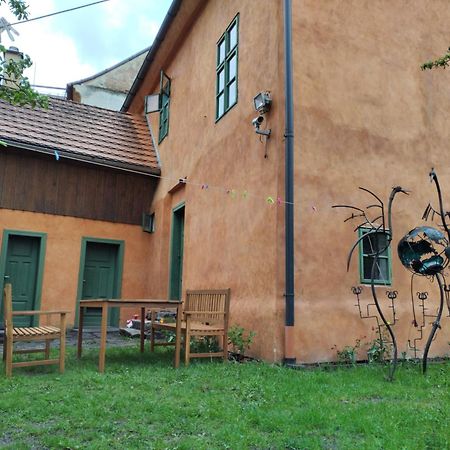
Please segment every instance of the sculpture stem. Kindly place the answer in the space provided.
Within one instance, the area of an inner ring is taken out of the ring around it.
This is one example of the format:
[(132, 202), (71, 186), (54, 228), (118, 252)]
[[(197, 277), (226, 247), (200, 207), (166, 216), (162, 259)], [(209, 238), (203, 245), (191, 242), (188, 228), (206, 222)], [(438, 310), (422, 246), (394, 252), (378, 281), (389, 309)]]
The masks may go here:
[(383, 313), (379, 304), (375, 288), (374, 277), (375, 279), (375, 269), (378, 263), (379, 257), (378, 254), (374, 259), (372, 267), (371, 278), (371, 288), (372, 294), (377, 310), (382, 321), (388, 331), (392, 341), (393, 349), (393, 354), (392, 363), (389, 372), (388, 380), (393, 381), (396, 368), (397, 365), (398, 353), (396, 340), (392, 328), (389, 323), (386, 319)]
[(427, 341), (425, 348), (423, 357), (422, 368), (423, 374), (425, 374), (427, 369), (427, 362), (429, 350), (431, 346), (434, 336), (438, 328), (440, 328), (440, 322), (443, 310), (444, 302), (444, 288), (443, 277), (439, 272), (436, 276), (439, 285), (440, 295), (440, 304), (438, 312), (436, 319), (433, 323), (433, 326)]
[(450, 231), (445, 220), (445, 212), (444, 214), (442, 195), (439, 182), (437, 176), (438, 175), (434, 172), (433, 168), (430, 174), (436, 186), (438, 196), (441, 218), (444, 229), (446, 230), (447, 236), (450, 242)]

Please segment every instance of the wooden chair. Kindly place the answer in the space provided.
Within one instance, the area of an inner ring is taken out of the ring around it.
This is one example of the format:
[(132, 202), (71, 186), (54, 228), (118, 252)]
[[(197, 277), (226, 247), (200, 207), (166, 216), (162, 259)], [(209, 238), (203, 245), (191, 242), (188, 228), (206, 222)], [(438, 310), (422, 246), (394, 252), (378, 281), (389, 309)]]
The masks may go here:
[[(226, 360), (228, 355), (228, 328), (230, 297), (230, 289), (223, 290), (187, 290), (181, 326), (181, 333), (184, 338), (185, 360), (185, 365), (188, 366), (191, 358), (220, 357)], [(190, 353), (190, 338), (200, 336), (217, 336), (222, 347), (222, 350), (218, 352), (196, 353)], [(155, 330), (161, 330), (176, 331), (176, 323), (160, 323), (156, 321), (156, 311), (152, 311), (151, 331), (151, 351), (154, 351), (154, 345), (175, 345), (166, 342), (160, 343), (155, 343)]]
[[(10, 283), (6, 283), (4, 290), (4, 307), (5, 329), (3, 348), (3, 359), (6, 365), (6, 376), (11, 378), (13, 367), (22, 367), (29, 366), (59, 364), (60, 373), (64, 373), (65, 353), (66, 323), (66, 315), (69, 311), (12, 311), (12, 287)], [(60, 314), (60, 327), (49, 326), (29, 327), (13, 327), (13, 316), (51, 315), (52, 314)], [(30, 349), (14, 350), (14, 343), (21, 341), (45, 341), (45, 349)], [(13, 353), (33, 353), (44, 352), (44, 359), (29, 361), (13, 362)], [(60, 342), (59, 359), (50, 359), (50, 345), (51, 341), (59, 338)]]

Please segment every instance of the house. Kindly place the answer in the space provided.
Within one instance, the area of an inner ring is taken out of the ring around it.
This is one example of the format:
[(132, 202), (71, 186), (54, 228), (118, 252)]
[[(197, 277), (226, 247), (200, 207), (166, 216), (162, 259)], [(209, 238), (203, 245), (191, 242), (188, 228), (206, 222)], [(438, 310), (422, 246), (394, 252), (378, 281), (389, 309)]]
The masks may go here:
[(128, 91), (150, 48), (146, 48), (141, 51), (110, 67), (104, 70), (99, 73), (81, 80), (67, 83), (66, 94), (67, 99), (82, 103), (114, 110), (119, 110), (124, 102)]
[[(79, 298), (120, 297), (140, 298), (147, 293), (147, 274), (142, 269), (153, 263), (147, 250), (149, 234), (143, 231), (142, 221), (154, 194), (160, 169), (157, 155), (144, 117), (113, 111), (50, 97), (48, 109), (18, 107), (0, 101), (0, 139), (3, 144), (0, 150), (0, 218), (1, 228), (0, 281), (7, 275), (14, 286), (14, 308), (18, 310), (63, 308), (75, 312)], [(99, 324), (99, 313), (93, 310), (88, 320), (91, 325)], [(117, 327), (119, 319), (117, 312), (111, 316), (109, 324)], [(67, 319), (71, 325), (78, 323), (75, 313)], [(23, 325), (30, 324), (24, 317)]]
[[(362, 244), (346, 271), (347, 254), (356, 240), (359, 223), (331, 206), (344, 203), (364, 208), (375, 200), (358, 186), (367, 187), (386, 202), (392, 187), (400, 185), (413, 192), (395, 200), (393, 222), (394, 243), (422, 221), (424, 207), (437, 202), (434, 187), (427, 182), (431, 166), (438, 170), (444, 195), (450, 192), (450, 169), (444, 157), (449, 135), (450, 96), (447, 72), (420, 72), (420, 64), (448, 46), (448, 8), (443, 0), (411, 7), (410, 2), (321, 2), (294, 0), (292, 6), (292, 95), (284, 39), (289, 20), (285, 24), (283, 3), (270, 0), (227, 1), (175, 0), (124, 101), (121, 112), (102, 112), (83, 122), (77, 119), (81, 111), (100, 111), (84, 105), (60, 106), (74, 112), (66, 123), (62, 111), (42, 123), (53, 112), (6, 109), (0, 120), (0, 136), (9, 146), (0, 150), (2, 248), (1, 277), (5, 270), (14, 236), (26, 235), (37, 240), (35, 246), (41, 250), (46, 241), (45, 261), (39, 264), (37, 289), (46, 305), (75, 306), (75, 299), (90, 294), (83, 287), (83, 280), (99, 282), (103, 259), (121, 261), (124, 242), (123, 273), (108, 269), (117, 296), (181, 298), (185, 289), (231, 287), (231, 322), (257, 332), (250, 353), (270, 361), (305, 363), (334, 360), (337, 349), (377, 339), (375, 319), (361, 319), (351, 287), (365, 284), (361, 297), (361, 310), (374, 313), (366, 272), (370, 257)], [(396, 291), (396, 329), (400, 350), (412, 356), (422, 351), (432, 318), (425, 317), (425, 327), (414, 327), (411, 301), (419, 308), (415, 292), (429, 292), (426, 307), (431, 316), (437, 309), (436, 284), (424, 277), (413, 277), (399, 262), (394, 244), (385, 255), (376, 290), (387, 312), (392, 313), (386, 291)], [(448, 319), (444, 319), (430, 355), (447, 354), (449, 337)], [(293, 199), (286, 188), (291, 168), (293, 175)], [(144, 212), (149, 221), (146, 234), (139, 221)], [(286, 121), (285, 111), (293, 112), (293, 130)], [(17, 172), (19, 158), (31, 162), (23, 165)], [(39, 133), (31, 124), (40, 117)], [(289, 145), (293, 144), (294, 161), (290, 161)], [(28, 182), (17, 183), (18, 172)]]
[[(386, 290), (399, 291), (396, 301), (396, 331), (400, 351), (415, 356), (412, 346), (415, 338), (418, 357), (423, 349), (433, 318), (427, 318), (423, 330), (414, 326), (410, 301), (419, 302), (414, 292), (429, 291), (428, 312), (435, 313), (438, 303), (437, 285), (426, 278), (415, 277), (411, 300), (411, 274), (401, 264), (396, 254), (396, 244), (409, 230), (423, 223), (421, 216), (428, 202), (438, 206), (434, 186), (427, 182), (431, 166), (437, 169), (446, 199), (450, 203), (450, 168), (444, 155), (449, 142), (448, 119), (450, 111), (449, 79), (447, 72), (422, 72), (419, 65), (447, 48), (449, 11), (444, 0), (412, 6), (407, 2), (319, 2), (299, 0), (292, 1), (292, 63), (294, 127), (294, 242), (289, 245), (294, 255), (294, 299), (286, 286), (286, 208), (292, 208), (285, 192), (285, 144), (290, 137), (285, 117), (286, 91), (284, 2), (269, 1), (237, 1), (174, 0), (164, 23), (121, 109), (140, 116), (151, 110), (146, 102), (158, 93), (161, 113), (147, 113), (160, 156), (162, 176), (152, 201), (151, 211), (155, 214), (155, 231), (149, 238), (149, 250), (155, 263), (147, 267), (150, 296), (180, 297), (185, 288), (231, 287), (231, 321), (257, 332), (250, 352), (267, 360), (303, 363), (334, 360), (338, 348), (376, 340), (376, 320), (360, 318), (351, 286), (366, 285), (361, 295), (362, 308), (374, 312), (367, 276), (368, 257), (362, 246), (346, 271), (347, 254), (356, 240), (358, 222), (343, 222), (350, 215), (331, 206), (344, 203), (365, 208), (374, 198), (357, 187), (367, 187), (387, 202), (392, 186), (400, 185), (413, 192), (395, 200), (393, 225), (394, 243), (386, 258), (376, 289), (384, 309), (390, 312)], [(449, 320), (444, 319), (430, 355), (448, 354)], [(270, 91), (271, 110), (261, 115), (254, 108), (255, 95)], [(359, 358), (367, 357), (362, 348)]]

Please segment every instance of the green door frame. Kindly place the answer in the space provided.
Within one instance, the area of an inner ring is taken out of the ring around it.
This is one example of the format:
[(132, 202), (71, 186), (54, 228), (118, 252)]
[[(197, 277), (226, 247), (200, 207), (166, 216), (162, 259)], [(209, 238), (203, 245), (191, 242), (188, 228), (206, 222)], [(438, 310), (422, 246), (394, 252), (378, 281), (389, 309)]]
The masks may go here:
[[(114, 288), (113, 298), (120, 298), (121, 296), (124, 253), (125, 241), (121, 240), (104, 239), (100, 238), (86, 237), (82, 237), (80, 258), (79, 275), (78, 282), (76, 304), (75, 323), (78, 327), (79, 319), (79, 304), (83, 290), (83, 284), (85, 265), (86, 251), (88, 243), (95, 243), (110, 244), (118, 246), (117, 260), (115, 278), (116, 282)], [(119, 318), (118, 312), (116, 308), (111, 308), (111, 322), (118, 324)]]
[[(181, 248), (182, 256), (180, 269), (179, 278), (177, 282), (180, 283), (179, 286), (175, 286), (173, 281), (175, 266), (174, 261), (175, 257), (174, 253), (176, 249), (175, 248), (175, 235), (174, 237), (176, 222), (178, 220), (177, 214), (181, 209), (185, 209), (185, 202), (182, 202), (172, 209), (172, 213), (170, 246), (170, 250), (169, 285), (169, 299), (181, 299), (182, 295), (182, 282), (183, 264), (184, 242), (184, 218), (183, 221), (183, 226), (182, 230), (183, 236), (183, 242), (181, 242)], [(185, 213), (183, 213), (183, 217), (185, 218)], [(176, 292), (180, 293), (176, 296)]]
[[(46, 247), (47, 235), (46, 233), (33, 232), (29, 231), (5, 230), (3, 231), (2, 246), (0, 256), (0, 298), (3, 298), (4, 277), (5, 277), (7, 253), (10, 236), (19, 236), (40, 238), (39, 253), (35, 296), (34, 303), (34, 309), (39, 310), (41, 305), (41, 299), (43, 278)], [(33, 316), (31, 320), (31, 326), (39, 326), (39, 316)], [(2, 313), (3, 309), (3, 301), (2, 303), (0, 312)]]

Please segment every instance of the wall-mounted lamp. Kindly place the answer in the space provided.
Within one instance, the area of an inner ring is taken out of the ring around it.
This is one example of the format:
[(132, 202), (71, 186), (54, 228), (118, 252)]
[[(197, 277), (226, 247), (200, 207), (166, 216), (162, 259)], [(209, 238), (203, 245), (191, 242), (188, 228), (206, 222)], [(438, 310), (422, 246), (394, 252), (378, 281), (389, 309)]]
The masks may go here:
[(266, 136), (266, 138), (269, 138), (271, 133), (271, 129), (261, 130), (260, 127), (264, 120), (264, 116), (263, 115), (269, 111), (271, 106), (272, 101), (271, 96), (269, 91), (263, 91), (259, 93), (254, 97), (254, 104), (255, 110), (259, 112), (258, 116), (252, 120), (252, 124), (255, 128), (255, 133), (261, 135)]
[(261, 114), (263, 114), (269, 111), (271, 106), (272, 101), (270, 92), (266, 91), (265, 91), (258, 93), (254, 98), (254, 104), (255, 110), (259, 112)]

